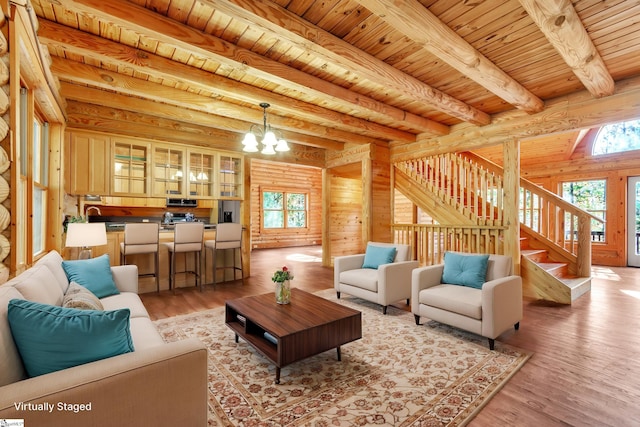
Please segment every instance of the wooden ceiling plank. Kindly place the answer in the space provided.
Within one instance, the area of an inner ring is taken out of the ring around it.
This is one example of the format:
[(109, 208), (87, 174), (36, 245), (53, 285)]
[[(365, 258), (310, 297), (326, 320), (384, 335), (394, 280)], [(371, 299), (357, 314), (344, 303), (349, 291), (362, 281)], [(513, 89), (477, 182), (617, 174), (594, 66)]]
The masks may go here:
[[(356, 118), (327, 109), (299, 101), (248, 85), (183, 65), (161, 57), (132, 49), (98, 37), (61, 26), (44, 20), (40, 30), (40, 41), (50, 46), (59, 46), (87, 57), (92, 57), (104, 64), (112, 62), (125, 65), (144, 73), (154, 72), (165, 78), (186, 82), (195, 87), (239, 99), (256, 105), (260, 102), (269, 102), (285, 113), (298, 115), (316, 122), (322, 122), (326, 126), (336, 127), (355, 132), (362, 132), (376, 138), (411, 141), (415, 140), (414, 135), (368, 121)], [(448, 128), (439, 133), (446, 134)]]
[(452, 67), (514, 106), (527, 112), (532, 113), (541, 111), (544, 106), (543, 101), (537, 97), (499, 68), (446, 25), (416, 0), (406, 0), (399, 2), (392, 0), (359, 0), (361, 4), (379, 16), (395, 29), (401, 32), (446, 62)]
[(594, 44), (584, 28), (578, 15), (569, 0), (520, 0), (521, 4), (550, 42), (584, 85), (594, 96), (599, 97), (611, 95), (615, 89), (615, 84)]
[(305, 50), (312, 52), (316, 57), (323, 58), (357, 75), (363, 76), (373, 82), (382, 82), (405, 96), (430, 105), (435, 109), (445, 112), (462, 120), (478, 124), (486, 124), (490, 121), (488, 115), (444, 93), (437, 90), (383, 62), (329, 33), (282, 8), (268, 2), (262, 3), (246, 0), (215, 0), (216, 7), (233, 18), (264, 27), (265, 31), (279, 36)]
[(215, 37), (202, 33), (163, 17), (150, 11), (125, 2), (105, 2), (101, 0), (41, 0), (45, 1), (53, 1), (79, 13), (87, 13), (101, 16), (108, 21), (139, 32), (167, 44), (208, 57), (214, 57), (222, 63), (234, 68), (254, 73), (258, 77), (307, 93), (313, 92), (318, 96), (332, 99), (335, 103), (350, 104), (352, 108), (369, 110), (372, 114), (393, 117), (410, 125), (412, 120), (421, 126), (431, 125), (430, 133), (441, 134), (438, 128), (447, 128), (427, 119), (417, 117), (408, 112), (397, 109), (375, 100), (336, 86), (287, 66), (268, 59)]

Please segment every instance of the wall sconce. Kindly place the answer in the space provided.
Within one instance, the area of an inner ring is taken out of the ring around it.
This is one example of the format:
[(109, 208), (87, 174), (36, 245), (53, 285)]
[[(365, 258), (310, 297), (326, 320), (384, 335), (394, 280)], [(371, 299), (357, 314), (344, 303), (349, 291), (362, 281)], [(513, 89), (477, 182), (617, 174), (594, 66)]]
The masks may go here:
[(81, 248), (77, 259), (88, 259), (92, 257), (92, 253), (91, 246), (107, 245), (106, 227), (104, 222), (97, 222), (95, 223), (69, 223), (67, 227), (66, 242), (66, 247), (77, 247)]
[(249, 132), (245, 136), (242, 142), (243, 146), (243, 151), (248, 152), (258, 152), (259, 150), (256, 135), (258, 135), (262, 138), (261, 142), (263, 146), (261, 153), (267, 155), (271, 155), (276, 154), (276, 151), (280, 152), (289, 151), (289, 147), (287, 141), (282, 138), (278, 139), (275, 133), (267, 123), (266, 109), (270, 107), (270, 104), (266, 103), (262, 103), (258, 104), (263, 108), (263, 127), (262, 129), (255, 125), (251, 125)]

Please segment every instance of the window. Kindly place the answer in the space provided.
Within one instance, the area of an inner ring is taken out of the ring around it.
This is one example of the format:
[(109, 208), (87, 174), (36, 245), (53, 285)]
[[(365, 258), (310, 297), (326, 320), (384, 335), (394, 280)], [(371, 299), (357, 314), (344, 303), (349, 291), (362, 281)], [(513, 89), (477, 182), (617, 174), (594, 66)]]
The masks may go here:
[[(563, 199), (571, 203), (597, 217), (605, 221), (606, 219), (606, 180), (592, 180), (590, 181), (584, 181), (566, 182), (562, 183), (562, 195)], [(605, 241), (605, 223), (592, 219), (591, 228), (592, 241)], [(571, 224), (566, 224), (565, 232), (569, 233)], [(574, 230), (578, 228), (574, 223)]]
[(33, 118), (32, 149), (32, 181), (33, 189), (32, 198), (33, 202), (32, 209), (32, 254), (37, 255), (45, 251), (46, 216), (47, 208), (48, 162), (48, 127), (46, 123), (42, 124), (38, 118)]
[(307, 225), (307, 215), (308, 195), (307, 193), (275, 191), (262, 191), (262, 206), (263, 228), (268, 229), (297, 228), (305, 228)]
[(46, 251), (47, 216), (49, 148), (49, 129), (48, 124), (42, 121), (37, 114), (32, 91), (22, 87), (20, 102), (20, 178), (17, 206), (17, 218), (30, 218), (19, 226), (17, 231), (16, 260), (18, 265), (31, 262), (34, 257)]
[(592, 153), (594, 155), (599, 155), (640, 149), (640, 120), (636, 120), (626, 122), (613, 124), (604, 126), (599, 131), (594, 143)]

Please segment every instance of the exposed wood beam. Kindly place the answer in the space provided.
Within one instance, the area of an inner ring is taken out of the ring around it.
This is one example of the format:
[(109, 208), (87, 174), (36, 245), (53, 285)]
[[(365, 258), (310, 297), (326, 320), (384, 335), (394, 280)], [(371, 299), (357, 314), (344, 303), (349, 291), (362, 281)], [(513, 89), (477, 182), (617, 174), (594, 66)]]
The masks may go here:
[[(107, 127), (112, 133), (161, 140), (165, 140), (176, 143), (220, 149), (238, 152), (239, 143), (228, 137), (234, 134), (200, 126), (193, 126), (176, 133), (172, 122), (121, 110), (117, 111), (96, 106), (84, 107), (74, 102), (69, 102), (69, 108), (75, 110), (86, 111), (87, 114), (71, 113), (68, 123), (69, 128), (88, 130), (104, 132)], [(295, 144), (291, 144), (291, 151), (283, 153), (278, 153), (274, 156), (269, 156), (258, 153), (252, 153), (251, 157), (320, 167), (324, 167), (325, 150)]]
[(391, 151), (392, 162), (449, 152), (468, 151), (501, 143), (513, 139), (525, 140), (539, 136), (588, 128), (628, 120), (637, 119), (640, 108), (640, 77), (617, 82), (614, 95), (596, 99), (586, 90), (581, 92), (547, 101), (545, 111), (531, 115), (527, 115), (521, 112), (509, 112), (493, 117), (492, 124), (482, 127), (465, 124), (454, 126), (451, 133), (447, 136), (432, 138), (425, 135), (418, 138), (418, 142), (411, 144), (392, 144)]
[(207, 58), (259, 78), (302, 92), (311, 93), (320, 98), (330, 99), (334, 102), (342, 105), (346, 109), (363, 109), (375, 114), (403, 120), (407, 112), (325, 81), (321, 79), (234, 45), (214, 36), (199, 31), (129, 2), (106, 2), (102, 0), (43, 0), (82, 13), (100, 16), (118, 26), (191, 53), (198, 57)]
[[(52, 69), (61, 79), (117, 92), (128, 95), (154, 100), (156, 109), (163, 109), (163, 103), (231, 118), (241, 117), (249, 122), (261, 124), (263, 120), (262, 110), (260, 111), (204, 96), (140, 79), (96, 68), (91, 66), (53, 57)], [(285, 129), (313, 135), (344, 142), (360, 143), (364, 144), (373, 142), (384, 144), (385, 142), (380, 140), (284, 117), (270, 116), (270, 124), (279, 130)], [(220, 121), (222, 127), (225, 121)]]
[(520, 0), (521, 4), (546, 37), (590, 93), (597, 97), (607, 96), (613, 93), (615, 84), (602, 59), (582, 23), (570, 0)]
[[(151, 74), (156, 78), (183, 82), (200, 89), (257, 105), (261, 102), (269, 102), (273, 108), (269, 111), (279, 111), (298, 116), (315, 123), (351, 132), (358, 132), (375, 138), (415, 142), (416, 135), (313, 105), (227, 78), (156, 55), (143, 51), (49, 21), (43, 20), (38, 35), (41, 42), (52, 48), (60, 48), (74, 55), (88, 57), (102, 63), (108, 64), (124, 69), (130, 69), (143, 74)], [(430, 132), (436, 135), (448, 134), (449, 127), (424, 119), (423, 126), (418, 126), (424, 132)]]
[(429, 105), (436, 110), (444, 112), (465, 121), (477, 124), (488, 124), (490, 120), (489, 115), (465, 103), (442, 92), (374, 57), (288, 11), (271, 2), (258, 2), (251, 0), (202, 0), (214, 8), (233, 18), (252, 26), (257, 26), (279, 38), (285, 39), (304, 51), (324, 60), (335, 64), (357, 75), (363, 76), (373, 82), (382, 82), (386, 86), (419, 103)]
[(455, 32), (441, 21), (417, 0), (356, 0), (360, 4), (376, 14), (396, 30), (413, 40), (460, 72), (517, 108), (530, 113), (540, 112), (544, 106), (544, 102), (529, 91), (490, 61)]
[[(130, 111), (146, 114), (152, 114), (156, 117), (172, 120), (175, 125), (171, 126), (173, 131), (178, 131), (181, 123), (194, 124), (212, 128), (223, 129), (234, 133), (229, 137), (235, 141), (236, 149), (240, 147), (241, 135), (249, 129), (250, 123), (239, 120), (217, 116), (202, 112), (164, 104), (161, 108), (153, 101), (137, 98), (93, 88), (62, 82), (61, 90), (66, 99), (76, 101), (85, 105), (97, 104), (97, 105), (116, 109), (120, 111), (124, 108)], [(314, 147), (331, 150), (343, 150), (344, 143), (328, 139), (299, 134), (293, 132), (283, 131), (283, 136), (287, 141)], [(89, 111), (82, 111), (75, 107), (69, 110), (69, 114), (89, 114)]]

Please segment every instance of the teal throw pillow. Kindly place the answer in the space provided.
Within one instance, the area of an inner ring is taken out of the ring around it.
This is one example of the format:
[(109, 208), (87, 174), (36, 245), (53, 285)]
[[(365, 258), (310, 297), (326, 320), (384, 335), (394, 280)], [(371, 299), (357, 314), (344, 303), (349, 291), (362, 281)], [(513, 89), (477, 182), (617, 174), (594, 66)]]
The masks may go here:
[(367, 245), (365, 256), (362, 268), (378, 269), (380, 265), (391, 263), (394, 261), (397, 251), (395, 247), (390, 246), (390, 247), (385, 246)]
[(78, 283), (86, 288), (99, 298), (103, 298), (111, 295), (120, 294), (116, 286), (111, 272), (109, 256), (106, 254), (95, 258), (79, 260), (63, 261), (62, 265), (69, 281)]
[(33, 377), (91, 362), (134, 351), (130, 330), (130, 309), (103, 311), (74, 309), (15, 299), (9, 301), (7, 317), (13, 337), (28, 375)]
[(488, 263), (489, 255), (465, 255), (452, 252), (446, 252), (444, 258), (444, 268), (441, 283), (466, 286), (474, 288), (481, 289), (486, 279), (486, 275)]

